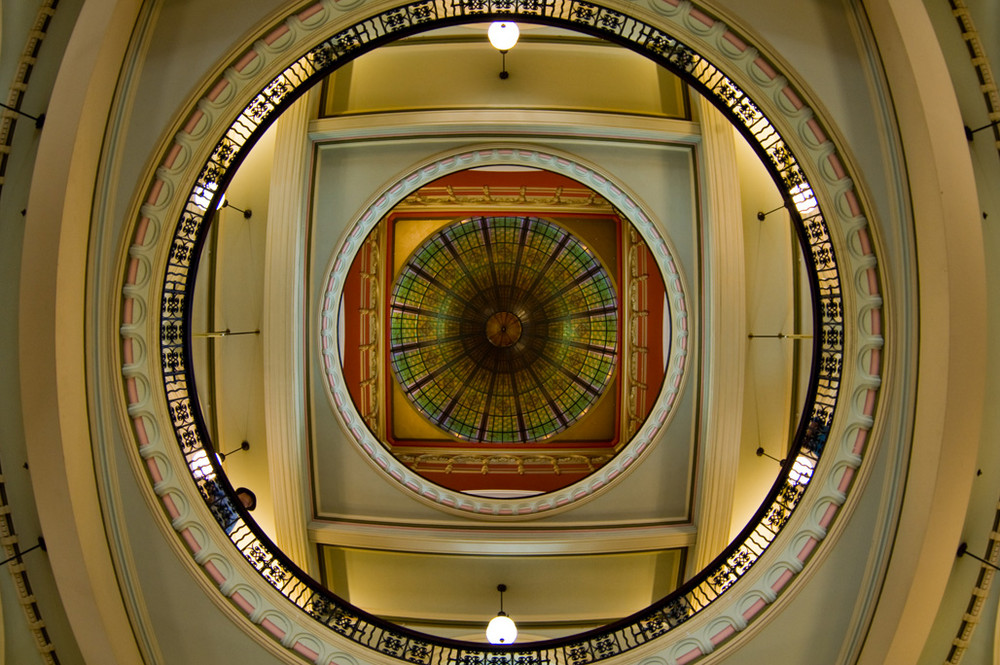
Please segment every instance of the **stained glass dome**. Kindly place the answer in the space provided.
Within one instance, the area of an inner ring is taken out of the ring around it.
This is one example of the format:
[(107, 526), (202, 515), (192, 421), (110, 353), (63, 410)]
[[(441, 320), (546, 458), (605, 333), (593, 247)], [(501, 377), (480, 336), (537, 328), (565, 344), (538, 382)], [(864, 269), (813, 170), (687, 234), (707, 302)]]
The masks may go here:
[(570, 427), (596, 403), (612, 380), (618, 353), (618, 306), (615, 286), (599, 259), (568, 231), (548, 221), (530, 217), (476, 217), (448, 225), (425, 240), (404, 263), (394, 282), (390, 299), (390, 362), (395, 378), (412, 404), (436, 426), (462, 440), (495, 443), (527, 443), (544, 440)]

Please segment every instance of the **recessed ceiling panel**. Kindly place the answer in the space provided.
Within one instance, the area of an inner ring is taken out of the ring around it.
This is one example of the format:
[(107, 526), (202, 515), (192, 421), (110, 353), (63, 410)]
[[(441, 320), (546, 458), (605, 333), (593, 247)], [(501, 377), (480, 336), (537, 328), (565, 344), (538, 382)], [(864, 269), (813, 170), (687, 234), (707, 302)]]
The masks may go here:
[[(324, 375), (347, 389), (332, 404), (354, 403), (359, 417), (352, 420), (351, 433), (387, 479), (404, 484), (447, 511), (490, 500), (492, 514), (530, 515), (535, 504), (554, 510), (589, 494), (575, 490), (569, 502), (558, 493), (592, 476), (589, 487), (605, 488), (647, 448), (673, 411), (687, 357), (687, 307), (678, 274), (665, 242), (647, 244), (625, 210), (639, 210), (636, 203), (611, 204), (605, 178), (582, 181), (539, 167), (550, 162), (536, 159), (520, 162), (505, 151), (494, 159), (481, 150), (474, 165), (422, 181), (410, 181), (394, 203), (380, 202), (377, 221), (366, 235), (354, 235), (360, 250), (346, 267), (344, 289), (324, 295), (323, 340), (333, 344), (333, 325), (341, 332), (335, 354), (326, 356)], [(650, 519), (684, 520), (690, 496), (688, 474), (693, 456), (692, 398), (685, 396), (680, 403), (681, 425), (667, 444), (670, 461), (656, 476), (671, 475), (669, 508), (660, 500)], [(680, 228), (694, 219), (686, 184), (691, 172), (682, 169), (683, 177), (671, 179), (670, 216)], [(339, 493), (357, 477), (343, 471), (346, 459), (334, 466), (323, 464), (316, 478)], [(329, 460), (338, 452), (321, 437), (316, 459)], [(339, 180), (322, 185), (323, 201), (344, 186)], [(341, 514), (341, 502), (333, 513), (322, 501), (321, 515)], [(657, 402), (660, 409), (656, 422), (646, 427)], [(678, 161), (689, 169), (688, 153), (678, 152)], [(582, 166), (573, 166), (574, 176), (588, 173)], [(324, 207), (323, 220), (338, 217)]]

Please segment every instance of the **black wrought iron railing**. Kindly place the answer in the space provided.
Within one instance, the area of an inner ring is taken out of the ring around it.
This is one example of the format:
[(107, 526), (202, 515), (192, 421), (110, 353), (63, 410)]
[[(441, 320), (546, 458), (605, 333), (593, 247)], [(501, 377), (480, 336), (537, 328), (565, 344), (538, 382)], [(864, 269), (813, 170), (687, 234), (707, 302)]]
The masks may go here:
[[(684, 43), (648, 23), (594, 3), (571, 0), (427, 0), (396, 7), (366, 18), (311, 49), (255, 94), (228, 126), (201, 170), (175, 228), (163, 281), (160, 314), (160, 354), (162, 374), (173, 430), (203, 499), (242, 556), (268, 583), (301, 610), (344, 637), (386, 655), (412, 663), (432, 665), (579, 665), (609, 658), (642, 645), (674, 629), (710, 605), (746, 574), (775, 540), (801, 500), (822, 453), (839, 398), (845, 335), (840, 275), (829, 231), (805, 174), (776, 127), (732, 79)], [(304, 573), (277, 548), (242, 508), (216, 459), (199, 406), (191, 370), (191, 310), (195, 271), (208, 226), (209, 214), (240, 163), (260, 135), (296, 97), (346, 62), (387, 42), (428, 29), (500, 17), (550, 24), (595, 35), (628, 47), (676, 73), (708, 97), (750, 141), (783, 193), (805, 255), (814, 307), (813, 365), (804, 410), (792, 449), (764, 503), (740, 535), (710, 565), (676, 591), (642, 611), (607, 626), (564, 639), (510, 646), (486, 646), (430, 636), (389, 623), (345, 602)]]

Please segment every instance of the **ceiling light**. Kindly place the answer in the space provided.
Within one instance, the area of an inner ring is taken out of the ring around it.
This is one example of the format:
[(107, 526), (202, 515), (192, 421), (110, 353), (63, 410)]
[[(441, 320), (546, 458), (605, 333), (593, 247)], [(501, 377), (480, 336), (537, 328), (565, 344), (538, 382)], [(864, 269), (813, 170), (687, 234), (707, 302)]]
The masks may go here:
[(512, 644), (516, 639), (518, 632), (514, 622), (503, 610), (503, 593), (507, 588), (505, 584), (498, 584), (497, 589), (500, 593), (500, 611), (489, 623), (486, 630), (486, 636), (489, 643), (496, 645), (501, 645)]
[(515, 23), (507, 21), (498, 21), (492, 23), (488, 30), (488, 35), (491, 45), (501, 52), (505, 52), (512, 48), (516, 45), (519, 37), (519, 29)]
[(505, 61), (506, 52), (516, 45), (519, 35), (519, 29), (515, 23), (508, 21), (498, 21), (492, 23), (488, 30), (488, 37), (492, 46), (501, 52), (502, 58), (502, 70), (499, 76), (502, 80), (508, 78), (509, 74), (506, 70)]

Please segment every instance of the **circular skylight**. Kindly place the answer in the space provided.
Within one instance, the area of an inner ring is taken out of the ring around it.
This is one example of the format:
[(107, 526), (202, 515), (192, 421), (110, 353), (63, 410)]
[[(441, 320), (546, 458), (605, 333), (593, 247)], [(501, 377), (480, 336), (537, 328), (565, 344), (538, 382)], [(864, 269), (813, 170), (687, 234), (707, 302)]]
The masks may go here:
[(601, 397), (613, 377), (618, 351), (618, 301), (615, 285), (595, 255), (568, 231), (548, 221), (529, 217), (479, 217), (456, 222), (436, 232), (418, 247), (395, 278), (390, 300), (390, 360), (395, 378), (412, 404), (436, 426), (463, 440), (494, 443), (529, 443), (546, 439), (570, 427)]

